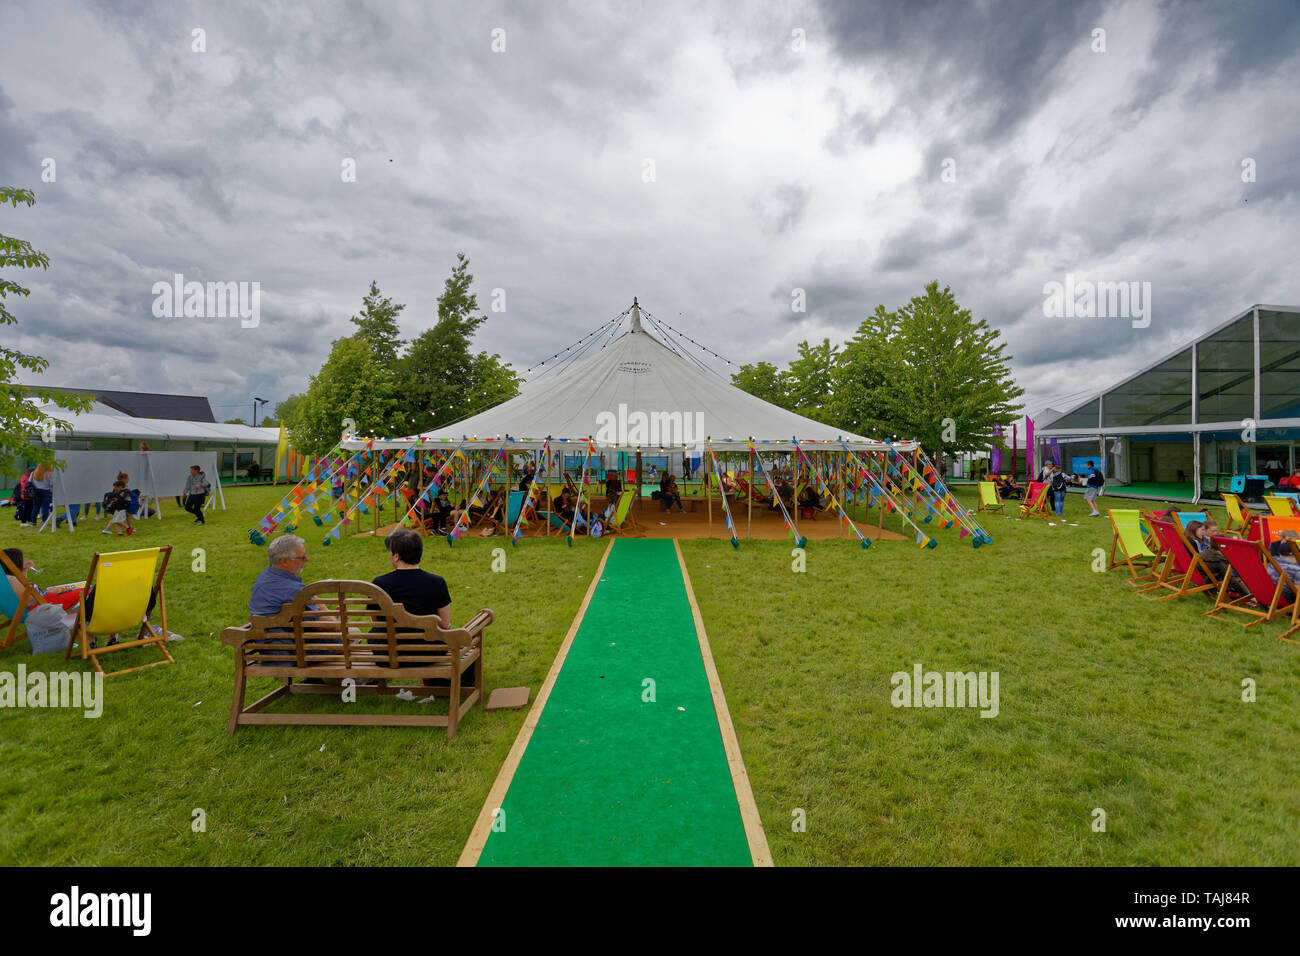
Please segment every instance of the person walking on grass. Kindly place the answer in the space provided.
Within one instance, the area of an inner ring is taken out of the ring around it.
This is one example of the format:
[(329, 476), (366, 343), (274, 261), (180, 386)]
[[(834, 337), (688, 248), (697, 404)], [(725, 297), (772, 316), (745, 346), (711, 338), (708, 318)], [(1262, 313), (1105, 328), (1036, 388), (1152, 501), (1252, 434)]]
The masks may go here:
[(112, 490), (105, 495), (102, 503), (104, 510), (110, 517), (109, 524), (103, 529), (102, 534), (111, 534), (115, 537), (119, 537), (124, 534), (130, 535), (134, 530), (130, 523), (130, 503), (129, 494), (122, 480), (116, 480), (112, 486)]
[(1097, 499), (1104, 489), (1105, 479), (1101, 471), (1095, 467), (1094, 461), (1088, 460), (1087, 465), (1084, 497), (1090, 509), (1089, 517), (1100, 517), (1101, 514), (1097, 506)]
[(202, 525), (206, 524), (203, 514), (203, 507), (206, 497), (211, 492), (211, 487), (204, 473), (198, 465), (192, 465), (183, 492), (185, 499), (185, 510), (195, 516), (195, 523)]
[(1068, 483), (1067, 478), (1059, 465), (1051, 466), (1049, 480), (1054, 503), (1054, 509), (1056, 516), (1063, 517)]

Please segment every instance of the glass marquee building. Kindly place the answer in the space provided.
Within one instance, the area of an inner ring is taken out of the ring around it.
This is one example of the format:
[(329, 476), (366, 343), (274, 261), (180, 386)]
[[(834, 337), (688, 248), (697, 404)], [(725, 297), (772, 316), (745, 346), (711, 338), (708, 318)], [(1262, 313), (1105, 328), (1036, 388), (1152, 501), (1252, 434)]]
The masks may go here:
[(1045, 452), (1051, 439), (1056, 439), (1062, 465), (1069, 471), (1075, 458), (1101, 458), (1108, 478), (1108, 490), (1143, 497), (1195, 500), (1229, 490), (1233, 475), (1267, 475), (1271, 484), (1300, 466), (1300, 306), (1256, 305), (1162, 360), (1116, 384), (1049, 421), (1039, 421), (1036, 439)]

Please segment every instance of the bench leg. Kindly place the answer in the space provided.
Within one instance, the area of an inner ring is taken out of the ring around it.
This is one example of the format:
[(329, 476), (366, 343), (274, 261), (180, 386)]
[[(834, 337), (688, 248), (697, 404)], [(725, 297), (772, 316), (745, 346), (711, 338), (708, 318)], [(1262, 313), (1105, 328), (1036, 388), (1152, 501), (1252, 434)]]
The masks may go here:
[(246, 689), (246, 678), (244, 672), (244, 667), (241, 651), (237, 648), (236, 672), (231, 711), (227, 729), (227, 735), (232, 736), (238, 727), (238, 718), (243, 707)]

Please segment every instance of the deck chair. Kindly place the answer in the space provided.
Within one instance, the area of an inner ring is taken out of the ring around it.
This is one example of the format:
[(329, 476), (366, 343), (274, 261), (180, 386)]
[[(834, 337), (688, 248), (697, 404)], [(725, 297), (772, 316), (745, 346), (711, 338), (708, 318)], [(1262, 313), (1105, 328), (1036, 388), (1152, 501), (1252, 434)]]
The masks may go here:
[(1162, 557), (1158, 550), (1152, 548), (1142, 523), (1141, 513), (1136, 509), (1107, 509), (1107, 515), (1112, 525), (1114, 536), (1107, 571), (1126, 565), (1130, 572), (1129, 584), (1136, 586), (1144, 582), (1150, 583), (1156, 578)]
[[(1163, 601), (1195, 593), (1217, 589), (1220, 585), (1198, 554), (1192, 552), (1189, 545), (1174, 523), (1151, 518), (1150, 525), (1168, 556), (1153, 584), (1136, 592), (1149, 599)], [(1172, 592), (1156, 597), (1150, 597), (1161, 591)]]
[(1030, 482), (1026, 495), (1025, 502), (1020, 505), (1020, 520), (1029, 517), (1037, 517), (1045, 520), (1049, 518), (1047, 497), (1051, 484), (1039, 482)]
[(22, 569), (16, 566), (4, 552), (0, 550), (0, 577), (7, 575), (13, 576), (18, 583), (19, 589), (16, 593), (7, 580), (0, 580), (0, 620), (8, 620), (8, 626), (3, 638), (0, 642), (0, 650), (8, 648), (20, 640), (25, 632), (23, 625), (31, 605), (48, 603), (26, 577)]
[(1005, 505), (1000, 497), (996, 484), (991, 481), (982, 481), (978, 483), (979, 497), (977, 512), (1005, 512)]
[[(79, 644), (82, 659), (90, 659), (96, 671), (109, 677), (175, 661), (166, 648), (167, 630), (163, 579), (171, 551), (171, 544), (162, 547), (93, 555), (81, 596), (65, 659), (71, 658), (74, 642)], [(163, 660), (105, 674), (100, 657), (107, 654), (153, 644), (161, 653)], [(90, 647), (92, 636), (137, 630), (135, 638), (109, 646)], [(148, 622), (157, 606), (162, 628), (156, 628)]]
[(1224, 536), (1243, 537), (1249, 526), (1249, 521), (1247, 517), (1247, 510), (1238, 494), (1222, 493), (1221, 497), (1224, 503), (1228, 518), (1227, 524), (1221, 529)]
[[(1246, 588), (1246, 593), (1231, 598), (1229, 584), (1233, 576), (1227, 573), (1217, 593), (1214, 607), (1206, 616), (1213, 616), (1224, 610), (1232, 610), (1255, 618), (1243, 626), (1248, 627), (1272, 620), (1290, 611), (1294, 614), (1295, 606), (1294, 594), (1289, 601), (1285, 596), (1289, 579), (1265, 546), (1257, 542), (1216, 535), (1211, 540), (1224, 554), (1233, 570)], [(1257, 602), (1258, 607), (1245, 606), (1252, 598)], [(1270, 568), (1277, 574), (1276, 581), (1269, 572)]]
[(1292, 504), (1294, 513), (1300, 514), (1300, 492), (1275, 490), (1273, 496), (1290, 500)]
[(632, 505), (637, 497), (633, 490), (626, 490), (621, 493), (615, 507), (615, 511), (606, 527), (606, 534), (620, 534), (642, 536), (644, 533), (632, 512)]
[(1187, 525), (1194, 521), (1205, 523), (1208, 518), (1208, 512), (1187, 512), (1175, 511), (1171, 513), (1172, 519), (1176, 522), (1181, 533), (1186, 533)]
[(1272, 515), (1282, 517), (1289, 517), (1296, 516), (1297, 513), (1290, 498), (1276, 495), (1264, 495), (1264, 501)]

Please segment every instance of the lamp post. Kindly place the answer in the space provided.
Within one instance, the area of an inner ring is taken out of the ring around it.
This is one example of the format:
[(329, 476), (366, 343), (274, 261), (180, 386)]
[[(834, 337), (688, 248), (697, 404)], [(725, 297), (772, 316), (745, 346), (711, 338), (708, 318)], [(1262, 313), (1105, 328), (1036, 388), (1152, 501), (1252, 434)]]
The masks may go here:
[(269, 400), (263, 399), (258, 397), (254, 397), (253, 402), (253, 417), (252, 426), (256, 428), (257, 420), (257, 413), (259, 404), (264, 405), (269, 403)]

